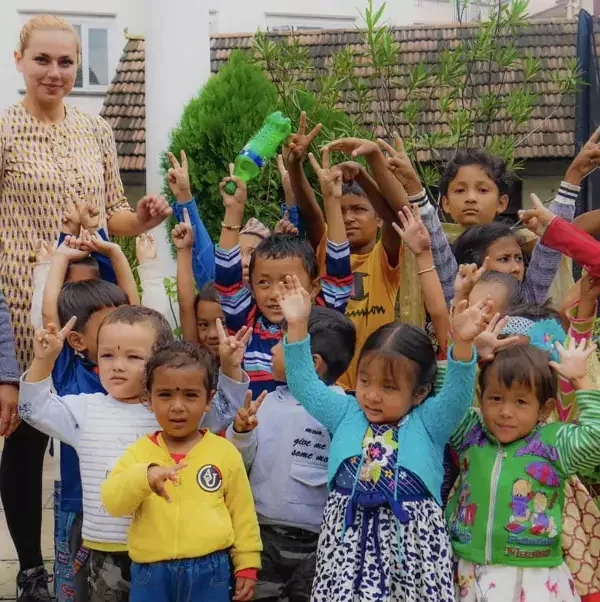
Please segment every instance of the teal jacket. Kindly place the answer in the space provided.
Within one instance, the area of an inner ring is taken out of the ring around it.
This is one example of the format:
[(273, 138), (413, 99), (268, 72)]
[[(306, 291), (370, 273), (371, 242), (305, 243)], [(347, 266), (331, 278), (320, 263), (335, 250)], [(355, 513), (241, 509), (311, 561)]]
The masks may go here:
[[(472, 404), (474, 396), (477, 360), (475, 351), (471, 362), (458, 362), (453, 360), (450, 351), (444, 385), (439, 394), (428, 398), (402, 419), (399, 423), (397, 464), (417, 475), (435, 499), (441, 504), (441, 488), (443, 477), (444, 447)], [(328, 481), (331, 490), (338, 470), (345, 460), (362, 454), (362, 444), (369, 423), (355, 397), (351, 395), (336, 393), (320, 380), (315, 371), (310, 349), (310, 335), (302, 341), (289, 344), (284, 337), (284, 352), (287, 383), (292, 394), (316, 420), (328, 429), (332, 436), (329, 454)]]

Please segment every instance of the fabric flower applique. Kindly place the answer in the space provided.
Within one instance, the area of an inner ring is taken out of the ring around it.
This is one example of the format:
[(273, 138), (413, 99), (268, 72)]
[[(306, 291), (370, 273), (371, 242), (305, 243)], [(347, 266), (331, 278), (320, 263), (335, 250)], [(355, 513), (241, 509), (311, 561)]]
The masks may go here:
[(382, 474), (382, 469), (387, 465), (392, 454), (397, 450), (398, 446), (396, 441), (394, 441), (394, 432), (393, 428), (389, 428), (385, 432), (375, 434), (372, 428), (369, 427), (364, 438), (363, 447), (365, 455), (365, 461), (361, 477), (362, 480), (369, 480), (374, 483), (378, 482)]

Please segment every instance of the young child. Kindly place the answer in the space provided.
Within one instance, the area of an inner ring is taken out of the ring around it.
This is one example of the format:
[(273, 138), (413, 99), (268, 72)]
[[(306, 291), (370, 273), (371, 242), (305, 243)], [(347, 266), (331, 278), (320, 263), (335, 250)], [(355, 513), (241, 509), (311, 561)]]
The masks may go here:
[[(261, 242), (253, 253), (249, 266), (249, 285), (245, 287), (239, 240), (239, 233), (247, 195), (245, 183), (231, 175), (220, 183), (225, 212), (219, 245), (216, 250), (216, 287), (229, 331), (234, 331), (244, 326), (250, 327), (253, 334), (245, 355), (244, 366), (251, 379), (251, 388), (256, 395), (263, 390), (272, 391), (276, 386), (272, 376), (272, 349), (281, 337), (281, 323), (283, 319), (276, 294), (279, 282), (292, 273), (297, 275), (316, 303), (344, 312), (351, 285), (349, 248), (344, 229), (340, 205), (342, 177), (340, 172), (329, 168), (328, 152), (324, 151), (322, 168), (320, 172), (325, 208), (329, 218), (330, 228), (327, 246), (327, 274), (320, 278), (314, 251), (306, 241), (296, 236), (284, 234), (275, 234)], [(237, 188), (233, 195), (227, 194), (225, 187), (229, 181), (235, 182)]]
[[(109, 518), (100, 501), (100, 486), (105, 476), (125, 449), (142, 434), (154, 432), (157, 428), (156, 418), (141, 402), (142, 374), (145, 361), (155, 346), (172, 341), (174, 336), (164, 317), (153, 310), (140, 306), (125, 306), (115, 310), (104, 318), (96, 335), (99, 379), (106, 393), (98, 393), (60, 396), (52, 393), (52, 382), (49, 377), (56, 360), (75, 323), (74, 317), (60, 330), (53, 324), (38, 332), (35, 341), (36, 358), (22, 379), (19, 402), (19, 411), (23, 419), (39, 430), (74, 447), (79, 457), (83, 490), (83, 545), (89, 550), (90, 598), (92, 602), (127, 600), (130, 582), (126, 540), (130, 520)], [(248, 386), (247, 379), (240, 369), (245, 331), (241, 332), (227, 344), (224, 340), (221, 371), (216, 395), (204, 427), (218, 431), (227, 428), (244, 399)]]
[[(226, 434), (241, 453), (248, 471), (258, 515), (264, 549), (261, 560), (262, 564), (254, 600), (309, 600), (315, 569), (317, 545), (327, 494), (327, 466), (330, 438), (327, 430), (300, 405), (285, 384), (267, 395), (260, 407), (252, 406), (241, 410)], [(311, 352), (318, 377), (332, 390), (342, 393), (343, 389), (335, 384), (340, 375), (346, 370), (354, 354), (356, 335), (352, 322), (341, 313), (328, 308), (312, 307), (307, 326), (311, 339)], [(273, 349), (273, 375), (275, 380), (285, 383), (286, 379), (283, 346), (279, 341)]]
[(295, 277), (280, 287), (281, 308), (287, 322), (287, 333), (283, 344), (287, 379), (291, 394), (332, 434), (328, 470), (329, 495), (319, 544), (312, 600), (334, 602), (377, 600), (395, 601), (433, 599), (443, 601), (454, 601), (450, 544), (440, 506), (444, 448), (450, 435), (460, 422), (473, 400), (476, 368), (472, 341), (485, 327), (487, 318), (485, 302), (466, 309), (466, 302), (456, 311), (452, 321), (454, 347), (450, 350), (445, 384), (439, 396), (429, 397), (437, 369), (434, 347), (423, 330), (408, 325), (390, 324), (379, 329), (369, 337), (359, 356), (356, 396), (342, 395), (330, 390), (318, 377), (314, 369), (307, 332), (307, 319), (310, 312), (309, 296)]
[[(54, 388), (59, 395), (105, 392), (96, 373), (97, 359), (97, 331), (104, 317), (120, 306), (138, 302), (136, 285), (127, 260), (119, 246), (108, 242), (102, 230), (92, 237), (97, 225), (90, 217), (89, 207), (81, 203), (64, 217), (63, 226), (73, 232), (79, 228), (81, 236), (61, 235), (58, 248), (46, 257), (48, 263), (36, 266), (36, 287), (43, 291), (40, 303), (32, 304), (32, 322), (42, 328), (41, 322), (59, 324), (64, 327), (72, 316), (78, 318), (53, 368), (52, 379)], [(81, 533), (83, 512), (81, 477), (78, 457), (74, 449), (65, 443), (60, 444), (60, 480), (55, 483), (54, 509), (55, 515), (55, 591), (58, 602), (75, 599), (85, 602), (87, 595), (88, 566), (86, 561), (89, 553), (82, 544)], [(45, 252), (49, 250), (47, 245), (40, 245)]]
[[(504, 160), (493, 156), (483, 150), (460, 150), (448, 164), (439, 184), (443, 210), (451, 216), (455, 223), (454, 233), (450, 233), (452, 239), (465, 229), (477, 225), (489, 224), (508, 207), (510, 186), (512, 177)], [(419, 183), (419, 179), (402, 145), (400, 138), (396, 134), (396, 149), (382, 142), (390, 155), (390, 166), (411, 195), (410, 200), (418, 205), (424, 222), (432, 237), (432, 249), (447, 303), (453, 299), (453, 286), (458, 264), (454, 257), (436, 208), (429, 200), (426, 192)], [(550, 206), (551, 212), (569, 221), (573, 218), (581, 182), (587, 173), (588, 157), (591, 151), (586, 145), (573, 161), (568, 169), (555, 198)], [(536, 244), (530, 260), (533, 300), (540, 303), (544, 302), (561, 260), (560, 254)], [(417, 183), (420, 187), (420, 193), (412, 195), (417, 188)], [(570, 275), (567, 279), (573, 284)]]
[[(375, 142), (355, 138), (345, 138), (328, 143), (327, 148), (331, 151), (339, 151), (354, 157), (364, 156), (372, 169), (375, 179), (359, 164), (351, 161), (334, 166), (343, 173), (344, 183), (340, 200), (346, 235), (350, 246), (353, 289), (345, 314), (353, 321), (357, 331), (357, 352), (361, 348), (368, 336), (379, 327), (393, 321), (401, 271), (400, 240), (391, 225), (398, 220), (396, 213), (409, 203), (405, 191), (394, 178), (387, 167), (386, 160)], [(323, 268), (323, 245), (330, 226), (330, 219), (325, 220), (301, 165), (309, 145), (320, 129), (320, 123), (310, 133), (306, 134), (306, 117), (303, 113), (298, 133), (291, 138), (288, 160), (290, 179), (302, 218), (307, 225), (307, 235), (316, 249), (321, 269)], [(356, 368), (357, 356), (341, 379), (339, 384), (352, 391), (356, 385)]]
[(216, 324), (217, 320), (224, 320), (224, 315), (220, 305), (214, 282), (208, 280), (196, 295), (192, 274), (192, 250), (194, 243), (194, 234), (187, 211), (184, 209), (184, 221), (176, 225), (171, 232), (173, 242), (177, 252), (177, 289), (182, 337), (184, 341), (205, 344), (211, 348), (215, 356), (218, 357), (218, 350), (219, 338)]
[(234, 601), (249, 602), (252, 598), (262, 546), (250, 487), (242, 459), (230, 442), (198, 427), (211, 407), (215, 360), (206, 348), (182, 342), (172, 342), (156, 349), (148, 361), (144, 373), (145, 396), (161, 430), (142, 437), (125, 451), (102, 485), (101, 496), (106, 511), (116, 517), (134, 516), (127, 538), (129, 554), (132, 560), (131, 602), (176, 602), (182, 599), (200, 602), (227, 602), (232, 599), (230, 556), (235, 573)]
[[(458, 596), (461, 601), (502, 602), (513, 599), (540, 602), (560, 599), (565, 602), (579, 600), (570, 572), (563, 560), (561, 540), (565, 479), (578, 471), (587, 469), (600, 462), (600, 392), (591, 389), (586, 376), (586, 360), (596, 347), (572, 343), (567, 349), (557, 344), (561, 362), (549, 362), (548, 352), (530, 345), (515, 345), (499, 351), (492, 362), (480, 372), (481, 410), (472, 409), (450, 441), (460, 454), (461, 473), (457, 496), (448, 504), (447, 513), (454, 553), (458, 556)], [(579, 425), (556, 423), (541, 425), (549, 415), (558, 393), (553, 369), (574, 384), (581, 413)]]

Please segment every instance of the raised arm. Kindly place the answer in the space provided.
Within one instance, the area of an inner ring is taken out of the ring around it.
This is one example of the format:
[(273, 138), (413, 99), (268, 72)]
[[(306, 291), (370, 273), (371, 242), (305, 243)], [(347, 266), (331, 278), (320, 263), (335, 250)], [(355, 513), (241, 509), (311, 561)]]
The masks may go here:
[(73, 317), (63, 329), (59, 330), (53, 325), (36, 333), (34, 341), (34, 359), (30, 368), (22, 377), (19, 398), (19, 413), (22, 419), (38, 430), (76, 447), (81, 437), (87, 414), (87, 395), (78, 395), (59, 397), (52, 392), (52, 383), (50, 376), (54, 363), (60, 352), (67, 336), (75, 322)]
[(60, 292), (63, 286), (66, 275), (70, 262), (79, 260), (88, 256), (89, 252), (80, 248), (80, 245), (74, 236), (67, 236), (52, 257), (44, 289), (42, 307), (42, 320), (45, 328), (50, 324), (59, 324), (58, 309), (57, 305)]
[(470, 307), (464, 301), (455, 308), (451, 322), (453, 337), (453, 344), (448, 354), (447, 368), (443, 387), (439, 394), (427, 400), (417, 408), (433, 440), (446, 444), (453, 432), (457, 429), (474, 400), (477, 365), (477, 354), (472, 341), (485, 329), (490, 319), (490, 303), (485, 300)]
[(450, 317), (434, 261), (431, 249), (431, 238), (421, 219), (418, 208), (414, 207), (405, 207), (403, 212), (399, 213), (399, 218), (402, 224), (402, 229), (395, 223), (394, 227), (407, 248), (416, 256), (417, 272), (420, 282), (424, 305), (432, 321), (438, 342), (445, 356), (449, 331), (449, 323)]
[(396, 131), (394, 135), (393, 146), (382, 140), (378, 141), (380, 145), (388, 154), (388, 167), (404, 187), (407, 192), (411, 205), (418, 207), (422, 220), (430, 235), (433, 258), (444, 294), (447, 307), (454, 297), (454, 282), (458, 268), (451, 246), (443, 230), (437, 209), (430, 200), (404, 147), (403, 141)]
[(576, 398), (579, 410), (578, 424), (562, 424), (557, 433), (556, 446), (562, 468), (567, 475), (592, 472), (600, 463), (600, 391), (594, 389), (588, 376), (586, 366), (589, 356), (596, 351), (596, 345), (591, 345), (585, 340), (578, 343), (571, 340), (566, 348), (557, 343), (560, 362), (550, 362), (551, 367), (563, 378), (569, 380), (576, 391)]
[(283, 342), (287, 384), (293, 396), (310, 414), (328, 429), (330, 433), (334, 433), (354, 399), (344, 394), (338, 394), (321, 381), (314, 368), (307, 326), (311, 307), (310, 297), (300, 284), (296, 275), (286, 277), (286, 282), (280, 286), (280, 305), (288, 327), (287, 333)]
[(136, 283), (129, 263), (124, 253), (119, 245), (115, 243), (107, 241), (97, 235), (92, 235), (85, 231), (83, 231), (78, 243), (81, 248), (91, 253), (98, 253), (108, 258), (112, 264), (114, 269), (118, 286), (125, 292), (131, 305), (139, 305), (139, 297)]
[(287, 166), (292, 194), (297, 205), (301, 216), (306, 226), (307, 238), (316, 251), (324, 235), (326, 229), (325, 218), (310, 184), (305, 174), (303, 164), (310, 146), (322, 128), (321, 124), (317, 124), (307, 135), (307, 120), (306, 113), (302, 111), (297, 134), (291, 136), (288, 146), (289, 152), (287, 159)]
[[(379, 193), (369, 197), (375, 211), (383, 221), (381, 240), (388, 257), (388, 262), (391, 267), (397, 266), (399, 261), (400, 247), (400, 241), (393, 231), (392, 225), (397, 219), (397, 214), (404, 206), (408, 205), (408, 197), (404, 188), (389, 169), (387, 161), (376, 142), (355, 138), (342, 138), (327, 145), (329, 149), (349, 154), (353, 158), (364, 156), (372, 171)], [(362, 175), (363, 183), (366, 178)], [(374, 192), (372, 185), (370, 190)]]
[(192, 270), (193, 261), (192, 257), (194, 241), (194, 232), (191, 226), (188, 210), (184, 209), (183, 213), (184, 221), (176, 225), (171, 232), (172, 239), (177, 252), (177, 293), (179, 305), (180, 322), (183, 340), (194, 343), (199, 342), (195, 304), (195, 294)]
[[(239, 244), (239, 236), (247, 193), (245, 184), (237, 178), (231, 176), (224, 179), (220, 185), (221, 194), (225, 208), (225, 212), (219, 245), (215, 250), (215, 285), (221, 306), (225, 315), (227, 328), (234, 332), (238, 331), (252, 315), (255, 307), (250, 290), (244, 284), (242, 260)], [(229, 195), (224, 188), (229, 181), (234, 181), (237, 187), (234, 195)], [(233, 165), (230, 165), (230, 172), (233, 173)]]
[(175, 217), (180, 223), (185, 221), (187, 212), (187, 220), (194, 233), (194, 241), (192, 254), (193, 262), (193, 273), (197, 288), (201, 289), (207, 282), (214, 280), (215, 269), (214, 246), (209, 234), (202, 220), (195, 200), (192, 195), (189, 178), (188, 161), (185, 153), (182, 149), (179, 162), (171, 152), (168, 156), (172, 167), (168, 170), (167, 181), (176, 200), (173, 208)]

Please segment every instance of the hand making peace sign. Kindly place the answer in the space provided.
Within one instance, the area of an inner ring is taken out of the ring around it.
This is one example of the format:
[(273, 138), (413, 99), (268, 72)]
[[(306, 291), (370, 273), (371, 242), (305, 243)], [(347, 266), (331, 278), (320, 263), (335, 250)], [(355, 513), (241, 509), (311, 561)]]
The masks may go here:
[(188, 160), (185, 151), (181, 149), (180, 156), (180, 161), (178, 161), (174, 154), (169, 151), (168, 157), (172, 167), (167, 171), (167, 181), (172, 192), (178, 203), (184, 203), (189, 202), (192, 198), (191, 188), (189, 179)]
[(306, 133), (307, 125), (307, 116), (305, 111), (302, 111), (299, 123), (297, 134), (292, 134), (288, 141), (287, 145), (289, 152), (286, 158), (289, 165), (298, 163), (303, 161), (311, 144), (320, 132), (322, 128), (322, 124), (318, 123), (308, 134)]

